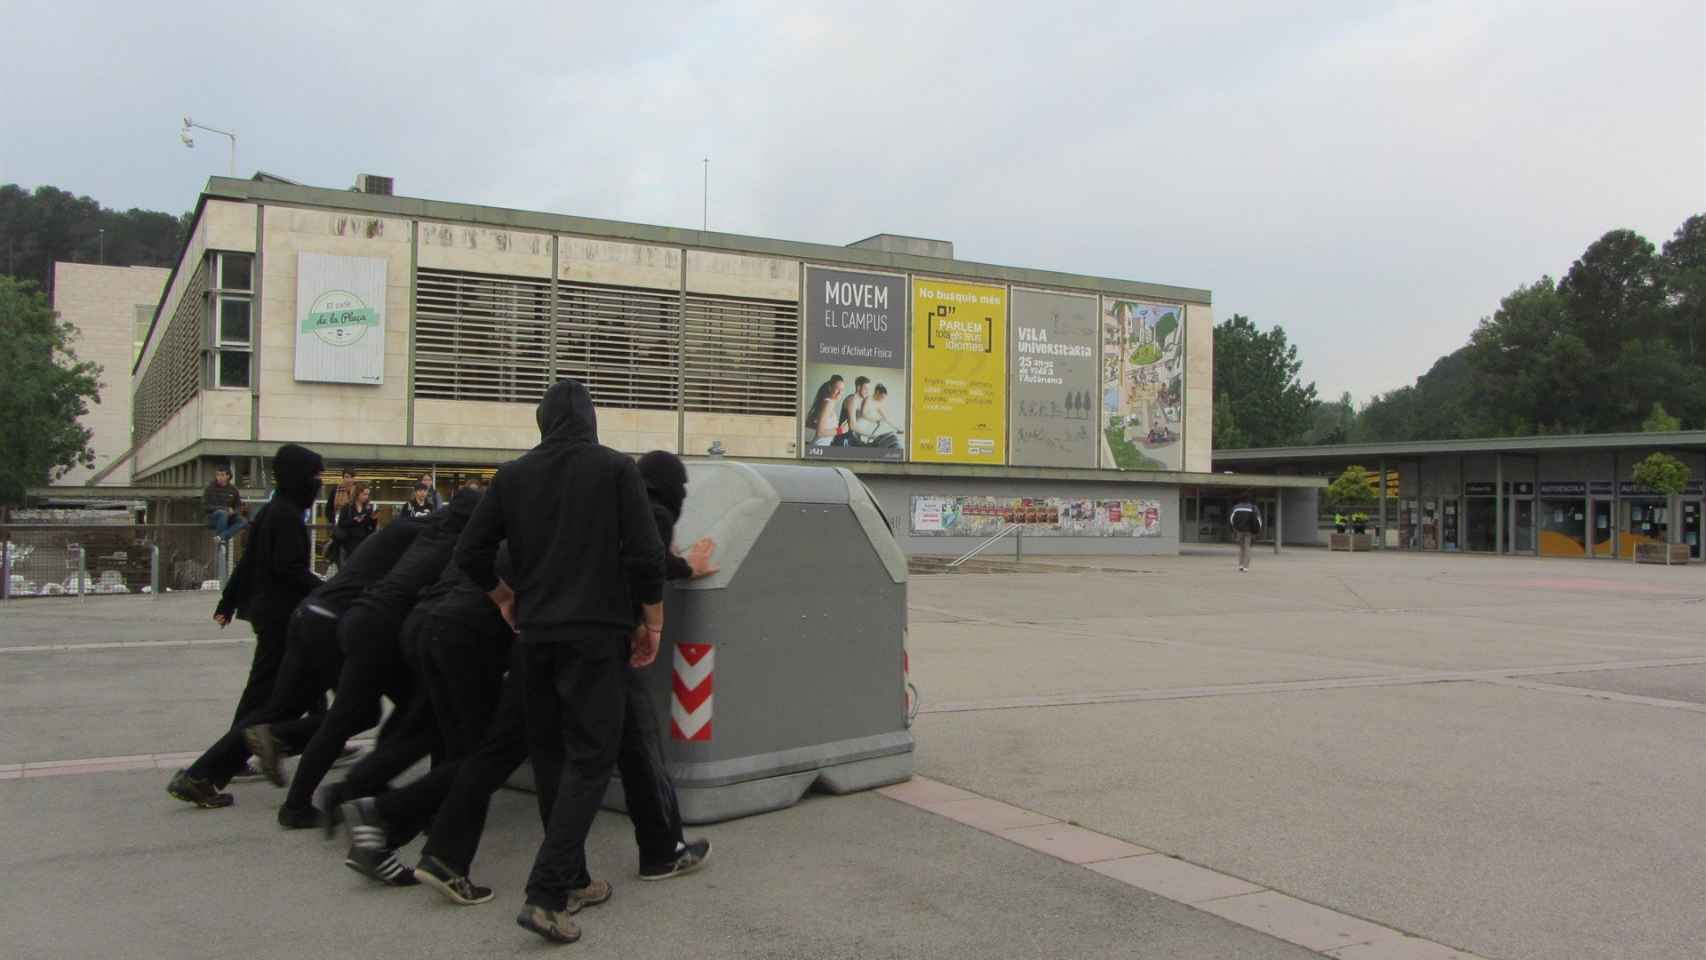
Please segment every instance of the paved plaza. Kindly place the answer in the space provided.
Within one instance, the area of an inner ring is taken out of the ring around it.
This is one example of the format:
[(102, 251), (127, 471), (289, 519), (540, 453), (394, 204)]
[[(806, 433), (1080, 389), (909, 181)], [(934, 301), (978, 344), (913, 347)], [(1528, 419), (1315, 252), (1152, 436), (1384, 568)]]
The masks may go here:
[[(717, 850), (702, 873), (656, 885), (637, 882), (627, 820), (601, 816), (590, 849), (595, 870), (617, 883), (613, 902), (583, 915), (586, 937), (562, 956), (860, 957), (1490, 958), (1682, 958), (1706, 956), (1706, 638), (1706, 568), (1635, 567), (1627, 563), (1408, 555), (1258, 554), (1252, 572), (1239, 575), (1229, 553), (1148, 559), (1074, 558), (1056, 573), (918, 576), (911, 582), (910, 671), (922, 694), (915, 782), (895, 791), (810, 799), (793, 809), (704, 828)], [(222, 732), (252, 650), (246, 634), (210, 624), (211, 595), (22, 600), (0, 607), (0, 861), (8, 882), (0, 913), (6, 956), (462, 956), (546, 949), (511, 923), (538, 831), (531, 796), (501, 793), (473, 874), (499, 890), (495, 904), (458, 909), (421, 890), (380, 890), (340, 866), (343, 845), (273, 825), (279, 792), (266, 784), (238, 785), (236, 808), (198, 812), (165, 796), (167, 770)]]

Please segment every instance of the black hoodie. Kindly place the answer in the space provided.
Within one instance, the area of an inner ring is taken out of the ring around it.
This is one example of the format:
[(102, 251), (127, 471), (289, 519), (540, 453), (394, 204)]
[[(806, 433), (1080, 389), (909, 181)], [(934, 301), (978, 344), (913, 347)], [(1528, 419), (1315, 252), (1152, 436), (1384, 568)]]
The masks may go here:
[(386, 575), (366, 589), (352, 606), (390, 615), (400, 623), (424, 589), (438, 581), (450, 560), (458, 539), (481, 497), (477, 488), (465, 487), (453, 496), (449, 505), (425, 520), (403, 521), (422, 527), (421, 531)]
[(298, 445), (286, 444), (278, 449), (273, 464), (278, 493), (257, 515), (247, 542), (246, 569), (236, 592), (243, 595), (222, 597), (221, 609), (231, 606), (258, 626), (284, 624), (298, 603), (323, 582), (311, 571), (309, 535), (302, 514), (314, 505), (324, 461), (316, 452)]
[(666, 552), (666, 580), (683, 580), (692, 578), (692, 566), (681, 556), (671, 551), (674, 539), (674, 530), (683, 508), (686, 495), (687, 475), (684, 463), (676, 455), (663, 451), (652, 451), (639, 458), (638, 465), (650, 501), (653, 518)]
[(638, 468), (631, 458), (598, 444), (594, 406), (584, 385), (567, 379), (550, 387), (537, 410), (542, 441), (526, 454), (500, 468), (458, 543), (455, 560), (479, 589), (492, 590), (498, 581), (493, 565), (499, 543), (507, 539), (515, 577), (509, 582), (517, 594), (516, 617), (526, 642), (532, 630), (567, 626), (631, 628), (633, 606), (661, 601), (665, 553)]
[(366, 589), (387, 575), (414, 542), (429, 527), (425, 522), (404, 521), (392, 523), (381, 529), (339, 565), (337, 574), (312, 593), (306, 600), (340, 617)]

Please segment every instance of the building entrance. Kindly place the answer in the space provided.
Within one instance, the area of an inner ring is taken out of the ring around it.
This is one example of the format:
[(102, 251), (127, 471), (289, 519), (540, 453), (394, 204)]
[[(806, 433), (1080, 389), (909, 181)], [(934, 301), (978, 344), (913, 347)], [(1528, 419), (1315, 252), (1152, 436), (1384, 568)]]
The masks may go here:
[(1606, 500), (1596, 500), (1591, 504), (1592, 521), (1590, 528), (1590, 536), (1592, 540), (1592, 556), (1610, 558), (1614, 555), (1612, 522), (1613, 502)]
[(1496, 500), (1491, 497), (1468, 497), (1464, 502), (1467, 551), (1491, 553), (1497, 549), (1496, 536), (1497, 523), (1496, 516)]
[(1508, 553), (1532, 553), (1536, 552), (1535, 533), (1535, 501), (1529, 498), (1511, 500), (1509, 514), (1511, 526), (1508, 542), (1510, 546)]
[(1544, 556), (1573, 557), (1584, 557), (1588, 555), (1588, 526), (1585, 500), (1573, 499), (1546, 499), (1541, 502), (1540, 554)]

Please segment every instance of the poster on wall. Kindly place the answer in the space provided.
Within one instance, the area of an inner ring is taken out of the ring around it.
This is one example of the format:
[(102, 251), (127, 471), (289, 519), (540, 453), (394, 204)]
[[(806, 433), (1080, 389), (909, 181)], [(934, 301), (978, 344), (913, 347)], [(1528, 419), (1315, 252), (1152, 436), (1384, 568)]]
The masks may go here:
[(905, 277), (807, 266), (804, 305), (805, 326), (804, 427), (801, 448), (806, 458), (897, 461), (905, 459), (908, 394), (905, 373), (906, 324)]
[(925, 462), (1003, 464), (1006, 456), (1007, 294), (1006, 287), (919, 278), (913, 278), (913, 402), (911, 460)]
[(1125, 470), (1182, 470), (1183, 456), (1185, 310), (1182, 306), (1112, 298), (1102, 298), (1102, 396), (1101, 467)]
[(1022, 524), (1026, 536), (1071, 537), (1159, 537), (1162, 532), (1161, 504), (1155, 499), (1020, 498), (975, 496), (913, 496), (911, 500), (911, 531), (914, 536), (991, 537), (1012, 523)]
[(301, 381), (377, 385), (383, 383), (385, 355), (385, 314), (388, 263), (385, 259), (342, 256), (303, 252), (298, 257), (294, 379)]
[(1011, 295), (1012, 365), (1010, 409), (1011, 436), (1008, 463), (1022, 465), (1095, 468), (1098, 461), (1099, 416), (1095, 399), (1097, 330), (1097, 300), (1089, 297), (1014, 288)]

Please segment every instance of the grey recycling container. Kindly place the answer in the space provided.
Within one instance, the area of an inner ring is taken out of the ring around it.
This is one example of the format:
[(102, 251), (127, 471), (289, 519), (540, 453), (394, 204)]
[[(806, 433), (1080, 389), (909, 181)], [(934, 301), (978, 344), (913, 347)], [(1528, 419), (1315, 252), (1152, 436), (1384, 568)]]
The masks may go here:
[[(676, 531), (676, 546), (684, 552), (702, 536), (715, 540), (717, 575), (667, 587), (665, 633), (658, 660), (648, 671), (648, 681), (685, 822), (708, 823), (792, 806), (811, 788), (842, 794), (907, 780), (912, 775), (914, 742), (908, 726), (905, 684), (906, 559), (874, 498), (859, 479), (845, 468), (757, 464), (712, 460), (689, 462), (688, 500)], [(610, 800), (620, 808), (620, 784), (613, 782)]]

